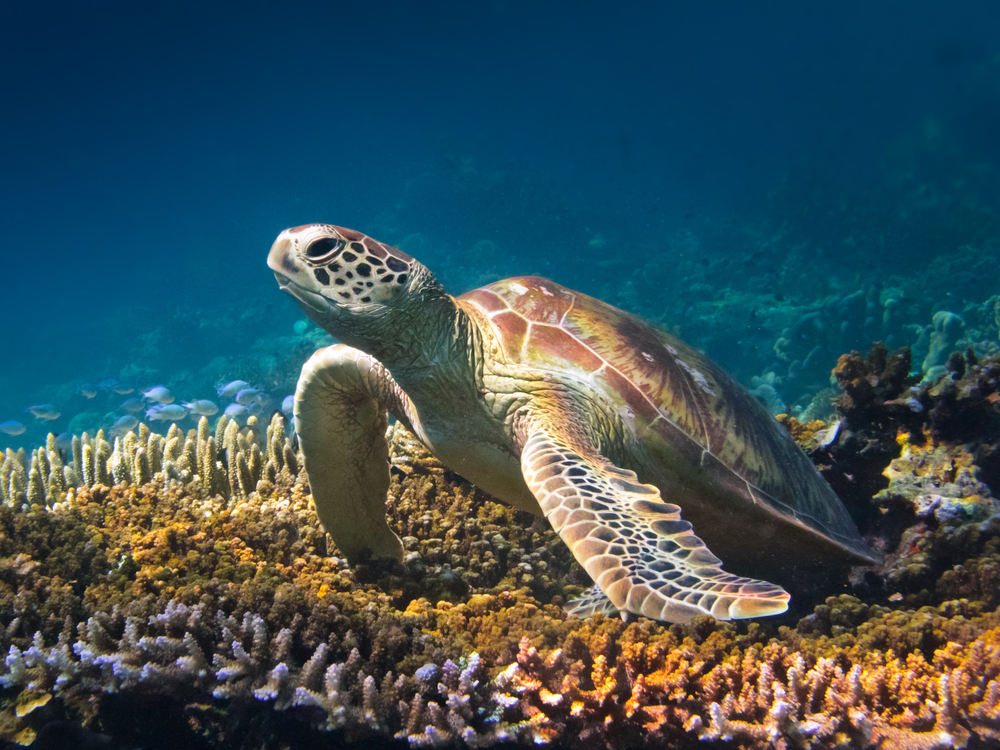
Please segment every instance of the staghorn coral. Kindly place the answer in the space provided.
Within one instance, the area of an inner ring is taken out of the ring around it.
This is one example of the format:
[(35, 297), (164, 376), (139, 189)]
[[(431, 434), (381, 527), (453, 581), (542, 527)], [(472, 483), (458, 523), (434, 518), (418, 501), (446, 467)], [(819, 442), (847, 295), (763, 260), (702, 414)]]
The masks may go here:
[(229, 499), (247, 497), (257, 489), (257, 483), (266, 478), (272, 486), (282, 470), (288, 478), (298, 475), (298, 461), (284, 432), (284, 418), (277, 413), (267, 426), (263, 453), (257, 441), (258, 423), (256, 417), (250, 417), (244, 429), (224, 415), (218, 420), (215, 437), (210, 436), (207, 417), (202, 417), (196, 429), (184, 433), (173, 423), (165, 437), (151, 432), (145, 424), (108, 444), (102, 429), (92, 438), (86, 432), (73, 438), (69, 456), (57, 450), (54, 435), (49, 434), (46, 447), (16, 454), (9, 449), (0, 465), (0, 498), (6, 505), (45, 505), (49, 507), (66, 500), (68, 491), (99, 486), (147, 485), (157, 474), (165, 485), (185, 485), (188, 492), (195, 490), (188, 482), (196, 476), (200, 498), (220, 494)]
[[(577, 747), (705, 747), (705, 739), (737, 747), (959, 747), (966, 740), (995, 741), (1000, 730), (1000, 622), (993, 610), (1000, 580), (1000, 521), (926, 527), (905, 537), (906, 550), (886, 562), (885, 588), (857, 587), (857, 597), (832, 597), (798, 623), (718, 623), (705, 617), (686, 627), (603, 618), (566, 619), (561, 603), (590, 585), (546, 523), (495, 502), (442, 466), (400, 426), (391, 427), (391, 490), (386, 508), (407, 558), (402, 565), (345, 567), (315, 521), (300, 460), (278, 415), (261, 433), (225, 423), (211, 435), (207, 423), (185, 435), (175, 429), (151, 446), (152, 435), (125, 436), (116, 448), (132, 479), (111, 485), (68, 482), (58, 495), (0, 506), (0, 731), (8, 739), (40, 729), (48, 719), (69, 717), (135, 745), (158, 747), (149, 727), (136, 728), (127, 717), (156, 701), (159, 731), (173, 742), (201, 747), (307, 746), (331, 732), (346, 743), (399, 739), (413, 746), (492, 746), (500, 741)], [(89, 446), (92, 459), (106, 451), (113, 474), (115, 450), (92, 437), (58, 460), (75, 472)], [(798, 431), (820, 447), (829, 430), (813, 423)]]
[(765, 643), (753, 636), (735, 639), (730, 627), (699, 625), (709, 636), (678, 638), (680, 627), (668, 635), (635, 624), (618, 633), (619, 649), (611, 648), (586, 662), (574, 661), (564, 648), (541, 653), (524, 639), (517, 660), (496, 678), (496, 703), (530, 717), (535, 743), (572, 736), (595, 746), (686, 746), (693, 738), (727, 740), (741, 747), (857, 747), (910, 748), (963, 746), (973, 730), (982, 738), (996, 738), (1000, 629), (992, 627), (968, 642), (954, 641), (943, 644), (928, 661), (919, 650), (900, 656), (891, 650), (879, 650), (859, 641), (851, 647), (832, 645), (827, 637), (797, 641), (798, 650), (775, 640)]

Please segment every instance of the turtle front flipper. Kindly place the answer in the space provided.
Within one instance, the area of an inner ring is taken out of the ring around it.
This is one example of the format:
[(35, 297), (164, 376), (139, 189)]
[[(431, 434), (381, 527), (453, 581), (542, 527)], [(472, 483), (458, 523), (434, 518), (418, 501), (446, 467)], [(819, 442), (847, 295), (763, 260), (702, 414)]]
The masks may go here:
[(334, 345), (316, 351), (303, 367), (295, 393), (294, 419), (316, 509), (323, 527), (330, 535), (342, 554), (351, 562), (376, 557), (403, 559), (402, 542), (386, 523), (385, 503), (390, 481), (387, 439), (387, 408), (400, 417), (408, 411), (407, 398), (381, 363), (363, 352), (344, 345)]
[[(720, 569), (722, 564), (693, 532), (690, 524), (680, 519), (680, 507), (663, 502), (656, 487), (641, 483), (634, 472), (618, 468), (603, 457), (581, 430), (570, 429), (556, 420), (536, 413), (527, 422), (521, 457), (522, 474), (548, 520), (584, 568), (618, 610), (676, 623), (684, 623), (703, 613), (721, 620), (766, 616), (785, 612), (790, 595), (780, 587), (763, 581), (731, 575)], [(571, 605), (570, 611), (588, 613), (593, 607)]]

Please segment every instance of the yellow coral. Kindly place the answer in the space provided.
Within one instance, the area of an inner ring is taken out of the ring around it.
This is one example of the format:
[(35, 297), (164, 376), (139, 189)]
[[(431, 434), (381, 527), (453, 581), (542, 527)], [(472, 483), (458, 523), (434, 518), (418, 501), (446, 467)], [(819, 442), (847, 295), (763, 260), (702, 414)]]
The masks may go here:
[[(245, 710), (283, 710), (299, 699), (320, 726), (413, 738), (413, 744), (451, 741), (467, 730), (479, 745), (500, 737), (541, 742), (698, 747), (702, 738), (728, 737), (739, 747), (925, 747), (974, 733), (984, 741), (1000, 740), (1000, 617), (978, 601), (947, 600), (918, 610), (896, 610), (847, 596), (831, 598), (796, 627), (722, 623), (703, 617), (685, 627), (613, 618), (565, 619), (561, 599), (587, 582), (549, 528), (496, 502), (430, 463), (397, 464), (386, 507), (409, 555), (401, 569), (348, 569), (340, 563), (311, 510), (305, 476), (292, 476), (274, 421), (264, 463), (273, 469), (248, 495), (232, 498), (232, 488), (207, 495), (200, 476), (166, 482), (163, 467), (148, 484), (78, 487), (54, 510), (0, 508), (0, 637), (8, 653), (5, 689), (21, 691), (31, 681), (55, 695), (65, 710), (100, 713), (104, 694), (100, 680), (116, 679), (113, 670), (84, 665), (68, 647), (71, 642), (127, 669), (186, 680), (177, 722), (194, 721), (189, 706), (210, 704), (211, 689), (233, 698), (226, 711), (200, 710), (196, 720), (216, 727)], [(912, 446), (894, 471), (916, 478), (945, 476), (950, 467), (930, 442)], [(994, 546), (963, 567), (985, 589), (991, 587)], [(60, 682), (41, 656), (62, 665), (64, 653), (73, 665)], [(4, 737), (14, 737), (25, 725), (9, 707)], [(213, 623), (178, 618), (179, 606), (192, 607)], [(144, 623), (166, 623), (139, 646)], [(958, 451), (947, 449), (957, 471), (968, 464)], [(87, 682), (73, 677), (73, 668), (88, 671)], [(204, 451), (215, 438), (195, 436)], [(134, 612), (131, 637), (122, 618)], [(240, 435), (225, 427), (238, 452)], [(158, 662), (149, 655), (159, 648), (168, 650)], [(122, 687), (118, 700), (128, 701), (131, 687)], [(182, 454), (168, 439), (161, 450)]]
[(953, 520), (981, 520), (997, 512), (1000, 507), (987, 486), (978, 480), (978, 471), (973, 457), (964, 447), (936, 442), (926, 433), (922, 442), (914, 443), (909, 432), (900, 431), (895, 438), (902, 448), (900, 456), (892, 461), (882, 474), (889, 479), (889, 487), (875, 495), (876, 501), (887, 503), (897, 499), (912, 503), (917, 516), (935, 516), (940, 521)]
[(827, 430), (836, 429), (836, 425), (830, 425), (820, 420), (814, 419), (804, 423), (786, 414), (778, 414), (775, 418), (781, 423), (800, 447), (809, 452), (817, 448), (827, 436)]

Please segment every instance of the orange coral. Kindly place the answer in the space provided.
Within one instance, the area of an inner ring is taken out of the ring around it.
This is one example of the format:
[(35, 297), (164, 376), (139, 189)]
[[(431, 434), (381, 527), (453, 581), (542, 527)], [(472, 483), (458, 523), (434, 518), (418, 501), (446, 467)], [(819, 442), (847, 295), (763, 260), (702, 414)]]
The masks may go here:
[[(256, 712), (280, 712), (302, 732), (337, 728), (355, 739), (392, 735), (416, 745), (463, 741), (475, 745), (516, 739), (575, 747), (704, 746), (702, 739), (727, 739), (736, 747), (926, 747), (1000, 738), (1000, 617), (991, 611), (1000, 569), (1000, 534), (994, 524), (928, 527), (907, 536), (907, 554), (888, 566), (889, 581), (903, 593), (895, 605), (886, 591), (856, 589), (857, 596), (830, 597), (802, 621), (731, 624), (704, 618), (684, 627), (595, 617), (586, 621), (567, 619), (560, 605), (588, 583), (548, 525), (497, 503), (427, 458), (405, 463), (406, 435), (396, 435), (388, 512), (408, 554), (402, 566), (347, 568), (336, 556), (311, 511), (305, 475), (291, 475), (296, 459), (271, 446), (268, 460), (283, 463), (249, 495), (207, 494), (197, 474), (183, 481), (74, 488), (55, 508), (0, 506), (0, 618), (7, 669), (0, 677), (10, 706), (0, 725), (6, 738), (31, 728), (46, 711), (121, 728), (104, 690), (114, 688), (126, 706), (152, 692), (175, 708), (171, 731), (213, 733), (219, 745), (239, 746), (239, 732)], [(13, 708), (33, 701), (33, 692), (54, 696), (43, 709), (17, 718)], [(213, 695), (227, 704), (209, 711)]]
[(807, 452), (815, 449), (821, 442), (827, 438), (827, 431), (831, 426), (820, 420), (814, 419), (804, 423), (793, 417), (786, 414), (777, 414), (776, 418), (797, 443)]

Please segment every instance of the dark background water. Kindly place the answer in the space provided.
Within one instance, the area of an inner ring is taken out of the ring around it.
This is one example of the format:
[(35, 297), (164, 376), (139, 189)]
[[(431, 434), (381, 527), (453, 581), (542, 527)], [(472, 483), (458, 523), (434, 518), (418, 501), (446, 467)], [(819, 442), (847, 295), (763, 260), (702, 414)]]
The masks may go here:
[[(208, 379), (253, 375), (253, 360), (264, 360), (257, 380), (280, 395), (302, 356), (288, 351), (297, 309), (279, 293), (263, 260), (274, 235), (286, 226), (323, 220), (360, 229), (417, 254), (457, 293), (505, 274), (540, 273), (649, 316), (703, 347), (746, 381), (772, 371), (789, 399), (815, 388), (841, 351), (887, 335), (911, 344), (934, 310), (986, 304), (996, 289), (1000, 124), (1000, 5), (992, 2), (695, 3), (535, 2), (310, 3), (261, 1), (240, 3), (6, 2), (0, 9), (2, 291), (0, 295), (0, 421), (19, 418), (33, 429), (19, 439), (0, 435), (0, 447), (32, 442), (47, 430), (65, 430), (74, 413), (93, 407), (72, 394), (77, 383), (121, 376), (139, 386), (172, 383), (181, 397), (205, 397)], [(787, 331), (823, 345), (811, 380), (783, 370), (797, 353), (775, 359), (768, 349)], [(32, 425), (23, 408), (39, 401), (55, 402), (65, 414), (50, 425)], [(876, 330), (903, 295), (911, 316)], [(819, 304), (825, 328), (803, 334), (803, 322)]]

